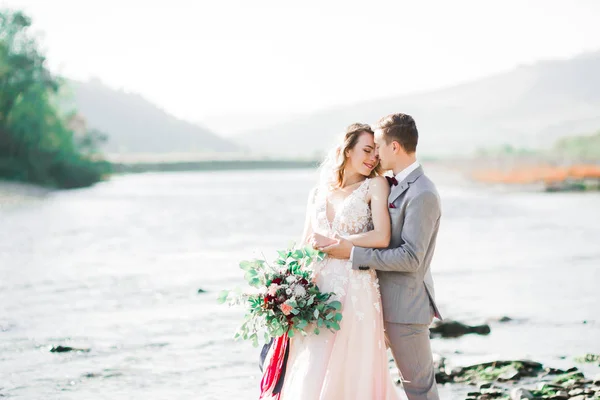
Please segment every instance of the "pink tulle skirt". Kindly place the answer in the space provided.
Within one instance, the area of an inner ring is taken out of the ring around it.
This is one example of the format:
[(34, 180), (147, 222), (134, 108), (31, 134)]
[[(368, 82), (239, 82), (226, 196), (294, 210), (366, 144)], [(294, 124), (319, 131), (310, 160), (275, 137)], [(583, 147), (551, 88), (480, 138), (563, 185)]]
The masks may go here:
[(290, 351), (286, 374), (280, 400), (364, 400), (368, 399), (387, 400), (401, 399), (400, 391), (395, 385), (390, 374), (384, 335), (384, 328), (380, 295), (375, 271), (352, 271), (350, 261), (327, 258), (315, 266), (317, 283), (321, 291), (336, 293), (336, 299), (341, 300), (343, 318), (340, 324), (341, 329), (335, 333), (322, 328), (319, 336), (312, 333), (307, 336), (295, 335), (290, 342)]

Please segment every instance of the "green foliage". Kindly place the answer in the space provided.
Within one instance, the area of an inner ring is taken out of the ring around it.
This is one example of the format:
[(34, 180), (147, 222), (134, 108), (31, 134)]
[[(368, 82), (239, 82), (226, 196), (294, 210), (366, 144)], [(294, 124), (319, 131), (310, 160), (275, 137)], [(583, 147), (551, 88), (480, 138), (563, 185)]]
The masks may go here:
[(99, 132), (82, 132), (77, 135), (69, 126), (69, 122), (76, 116), (75, 112), (62, 116), (56, 104), (62, 82), (51, 74), (45, 66), (45, 58), (38, 49), (38, 45), (28, 30), (32, 22), (23, 12), (0, 11), (0, 178), (23, 181), (63, 188), (73, 188), (87, 186), (99, 181), (102, 177), (110, 172), (110, 164), (100, 159), (96, 147), (104, 138)]
[(534, 156), (544, 156), (554, 158), (566, 158), (580, 162), (596, 162), (600, 161), (600, 130), (594, 134), (590, 135), (571, 136), (560, 139), (556, 142), (551, 150), (546, 151), (523, 148), (517, 148), (509, 144), (492, 148), (481, 148), (476, 151), (476, 155), (482, 157), (500, 157), (504, 158)]
[(557, 142), (554, 147), (554, 152), (564, 157), (585, 161), (600, 161), (600, 131), (599, 131), (592, 135), (587, 135), (568, 137), (562, 139)]
[(232, 296), (226, 290), (219, 293), (218, 302), (223, 303), (229, 301), (234, 304), (240, 304), (246, 306), (246, 316), (235, 338), (252, 341), (257, 347), (259, 334), (264, 333), (265, 342), (272, 337), (278, 337), (287, 332), (290, 338), (297, 334), (306, 335), (310, 332), (317, 334), (324, 328), (334, 332), (340, 329), (342, 303), (330, 300), (334, 293), (322, 293), (314, 282), (312, 271), (306, 267), (317, 261), (323, 261), (325, 254), (308, 247), (301, 249), (290, 249), (279, 251), (273, 267), (263, 260), (242, 261), (239, 266), (245, 273), (245, 279), (250, 286), (257, 290)]
[(600, 354), (587, 354), (584, 356), (574, 358), (576, 362), (581, 363), (599, 363), (600, 366)]

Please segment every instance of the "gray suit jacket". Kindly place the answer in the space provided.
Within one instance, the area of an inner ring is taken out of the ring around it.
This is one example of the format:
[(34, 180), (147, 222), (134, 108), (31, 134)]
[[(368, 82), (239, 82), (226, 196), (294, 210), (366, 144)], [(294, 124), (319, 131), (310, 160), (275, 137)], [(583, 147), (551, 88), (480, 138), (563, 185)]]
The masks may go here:
[(387, 249), (374, 249), (355, 247), (352, 260), (354, 269), (361, 267), (369, 267), (377, 270), (382, 300), (384, 320), (388, 322), (410, 324), (430, 324), (434, 316), (442, 319), (435, 302), (434, 286), (430, 266), (436, 242), (441, 214), (439, 195), (432, 181), (425, 176), (421, 166), (396, 186), (393, 186), (389, 196), (389, 203), (395, 206), (389, 208), (392, 233), (390, 245)]

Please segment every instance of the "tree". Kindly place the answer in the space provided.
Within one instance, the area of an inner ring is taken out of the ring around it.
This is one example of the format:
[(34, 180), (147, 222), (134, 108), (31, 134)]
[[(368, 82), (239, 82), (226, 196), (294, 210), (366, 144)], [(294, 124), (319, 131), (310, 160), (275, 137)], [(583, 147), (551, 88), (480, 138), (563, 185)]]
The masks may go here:
[(97, 151), (97, 143), (103, 136), (96, 132), (85, 132), (77, 141), (68, 121), (69, 115), (62, 115), (56, 103), (62, 83), (61, 79), (52, 75), (45, 65), (45, 57), (40, 53), (36, 41), (29, 32), (31, 21), (23, 12), (0, 11), (0, 177), (7, 179), (20, 180), (64, 188), (87, 186), (99, 181), (109, 170), (110, 165), (99, 157)]

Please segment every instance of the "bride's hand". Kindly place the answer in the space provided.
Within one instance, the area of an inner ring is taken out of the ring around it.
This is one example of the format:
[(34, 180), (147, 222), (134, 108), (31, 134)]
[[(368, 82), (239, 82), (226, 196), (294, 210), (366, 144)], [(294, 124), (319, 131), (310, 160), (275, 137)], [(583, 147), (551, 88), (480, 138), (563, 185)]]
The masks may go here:
[(317, 233), (312, 233), (309, 237), (308, 243), (315, 249), (320, 250), (323, 248), (331, 245), (337, 243), (337, 240), (327, 237)]

